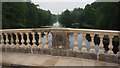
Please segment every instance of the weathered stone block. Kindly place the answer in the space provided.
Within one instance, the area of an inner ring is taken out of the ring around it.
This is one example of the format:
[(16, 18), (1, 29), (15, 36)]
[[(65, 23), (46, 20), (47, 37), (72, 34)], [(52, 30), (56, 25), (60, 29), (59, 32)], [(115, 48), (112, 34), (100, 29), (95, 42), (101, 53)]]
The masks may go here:
[(62, 49), (68, 49), (69, 47), (69, 34), (66, 32), (62, 32), (64, 31), (60, 32), (53, 32), (52, 35), (53, 35), (52, 38), (52, 48), (57, 49), (59, 49), (59, 45), (60, 47), (61, 45)]
[(51, 50), (49, 49), (43, 49), (43, 54), (51, 55)]
[(99, 61), (109, 62), (114, 63), (119, 63), (120, 65), (120, 57), (118, 57), (114, 55), (110, 55), (100, 54), (99, 57)]
[(67, 52), (68, 51), (62, 49), (58, 50), (58, 56), (67, 56)]
[(31, 48), (26, 47), (25, 50), (24, 54), (25, 53), (31, 53)]
[(59, 56), (58, 51), (59, 50), (53, 49), (52, 48), (51, 55), (54, 56)]
[(90, 59), (97, 60), (97, 55), (92, 53), (85, 53), (79, 52), (81, 53), (74, 51), (69, 51), (69, 57), (75, 57), (79, 58)]

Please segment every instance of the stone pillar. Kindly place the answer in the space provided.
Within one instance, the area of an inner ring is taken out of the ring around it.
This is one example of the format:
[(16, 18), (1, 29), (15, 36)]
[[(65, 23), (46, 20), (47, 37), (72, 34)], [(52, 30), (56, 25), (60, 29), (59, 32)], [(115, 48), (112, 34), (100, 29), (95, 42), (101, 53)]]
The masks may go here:
[(31, 47), (30, 43), (29, 34), (30, 33), (25, 33), (27, 36), (27, 41), (26, 39), (27, 45), (27, 47)]
[(32, 47), (35, 48), (36, 46), (35, 42), (36, 43), (35, 37), (35, 33), (33, 32), (32, 31), (32, 36), (33, 38), (32, 43), (33, 43)]
[(22, 42), (21, 47), (25, 47), (24, 40), (23, 33), (19, 33), (21, 34), (21, 44)]
[(84, 33), (81, 35), (83, 36), (83, 40), (82, 44), (85, 48), (86, 44), (86, 34)]
[(4, 44), (3, 33), (1, 33), (1, 45), (4, 46)]
[(10, 46), (9, 45), (8, 34), (9, 33), (5, 33), (6, 37), (6, 42), (5, 40), (6, 44), (6, 47)]
[(48, 48), (48, 32), (45, 32), (45, 38), (46, 36), (45, 44), (45, 48)]
[(108, 48), (109, 46), (110, 51), (109, 49), (108, 54), (112, 54), (110, 55), (114, 54), (112, 50), (113, 46), (112, 44), (112, 40), (114, 36), (109, 36), (110, 41), (108, 42), (110, 42)]
[(1, 44), (0, 44), (2, 47), (2, 51), (5, 51), (5, 45), (4, 41), (5, 43), (4, 38), (4, 33), (1, 33)]
[(91, 34), (91, 39), (90, 50), (91, 53), (94, 53), (95, 51), (94, 46), (95, 48), (94, 39), (94, 34)]
[(16, 46), (18, 49), (19, 45), (18, 33), (15, 33), (16, 37), (16, 42), (15, 40), (16, 44)]
[(38, 32), (39, 38), (38, 43), (39, 41), (39, 43), (38, 47), (41, 48), (42, 48), (42, 43), (41, 32)]
[(6, 37), (6, 41), (4, 42), (6, 42), (5, 47), (5, 52), (9, 51), (8, 50), (9, 45), (8, 42), (9, 42), (8, 37), (8, 33), (5, 33)]
[(82, 52), (87, 52), (86, 49), (86, 33), (82, 33), (83, 38), (82, 47), (83, 45), (82, 49)]
[(103, 39), (104, 35), (101, 34), (99, 35), (100, 39), (99, 49), (99, 53), (104, 54), (104, 49), (103, 46), (104, 48), (103, 43)]
[(91, 46), (95, 47), (93, 46), (95, 46), (94, 41), (94, 34), (91, 34)]
[(100, 43), (99, 47), (102, 48), (103, 48), (103, 39), (104, 35), (100, 35), (99, 38), (100, 36)]
[(78, 47), (78, 38), (77, 40), (78, 36), (78, 33), (76, 32), (74, 32), (74, 40), (75, 38), (74, 43), (75, 47)]
[(13, 34), (11, 32), (11, 42), (10, 40), (11, 44), (10, 46), (13, 48), (15, 47), (14, 43), (12, 42), (14, 42), (13, 38)]
[(78, 44), (78, 38), (77, 40), (78, 36), (78, 33), (76, 32), (74, 32), (74, 46), (73, 50), (75, 51), (79, 51)]

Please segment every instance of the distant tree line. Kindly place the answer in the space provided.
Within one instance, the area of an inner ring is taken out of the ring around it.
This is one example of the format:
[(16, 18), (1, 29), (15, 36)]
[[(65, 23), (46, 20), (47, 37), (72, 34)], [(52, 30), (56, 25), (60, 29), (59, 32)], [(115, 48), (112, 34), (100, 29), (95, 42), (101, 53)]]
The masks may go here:
[(48, 11), (40, 9), (41, 8), (37, 8), (38, 5), (32, 4), (34, 3), (26, 2), (3, 2), (2, 5), (2, 28), (40, 28), (41, 26), (52, 25), (52, 23), (54, 20), (52, 15), (50, 11), (48, 9)]
[(79, 28), (90, 28), (103, 29), (118, 30), (120, 29), (119, 26), (120, 17), (118, 16), (120, 16), (119, 12), (120, 14), (119, 7), (120, 3), (118, 2), (95, 2), (91, 4), (92, 5), (88, 4), (86, 5), (84, 9), (80, 8), (76, 8), (72, 11), (69, 11), (68, 9), (63, 12), (62, 13), (60, 16), (59, 21), (62, 25), (66, 27)]

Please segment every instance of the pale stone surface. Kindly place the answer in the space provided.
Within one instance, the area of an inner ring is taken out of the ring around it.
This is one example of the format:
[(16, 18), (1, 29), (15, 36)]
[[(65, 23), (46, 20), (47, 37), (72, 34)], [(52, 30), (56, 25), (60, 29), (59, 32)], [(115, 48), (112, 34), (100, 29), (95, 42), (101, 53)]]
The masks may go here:
[(45, 55), (39, 54), (35, 54), (21, 53), (4, 53), (3, 51), (2, 58), (2, 63), (5, 64), (3, 63), (14, 64), (23, 65), (38, 66), (117, 66), (120, 64), (110, 63), (102, 62), (94, 60), (83, 59), (81, 58), (67, 57), (55, 56)]
[(69, 63), (72, 58), (66, 58), (62, 57), (60, 58), (59, 59), (59, 60), (56, 64), (55, 66), (68, 66)]

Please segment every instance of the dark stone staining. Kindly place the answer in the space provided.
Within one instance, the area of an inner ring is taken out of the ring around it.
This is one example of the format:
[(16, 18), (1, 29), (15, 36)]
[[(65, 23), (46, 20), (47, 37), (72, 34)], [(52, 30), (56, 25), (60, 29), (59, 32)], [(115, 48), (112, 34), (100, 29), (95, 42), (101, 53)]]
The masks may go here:
[(2, 46), (2, 52), (6, 51), (5, 50), (5, 46), (3, 44)]
[(110, 55), (100, 54), (99, 57), (99, 61), (109, 62), (113, 63), (117, 63), (120, 64), (120, 57), (118, 57), (114, 55)]
[(66, 50), (61, 50), (63, 49), (59, 50), (61, 49), (52, 49), (51, 54), (51, 55), (56, 56), (67, 56), (67, 54)]
[(51, 53), (50, 49), (42, 49), (44, 55), (45, 54), (51, 55)]
[(75, 57), (87, 59), (97, 60), (97, 55), (93, 53), (84, 53), (80, 52), (82, 53), (75, 52), (71, 53), (75, 56), (72, 57)]

